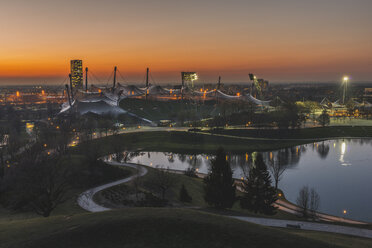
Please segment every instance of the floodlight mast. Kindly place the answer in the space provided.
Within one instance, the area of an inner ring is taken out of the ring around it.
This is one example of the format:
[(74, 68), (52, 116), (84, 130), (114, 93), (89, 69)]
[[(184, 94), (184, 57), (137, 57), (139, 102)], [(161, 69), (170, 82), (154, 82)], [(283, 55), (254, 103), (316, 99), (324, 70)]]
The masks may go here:
[(349, 77), (348, 76), (344, 76), (343, 81), (343, 94), (342, 103), (345, 104), (347, 90), (347, 86), (349, 79)]
[(149, 68), (146, 68), (146, 90), (145, 99), (147, 100), (149, 92)]
[[(249, 76), (250, 80), (254, 82), (252, 83), (251, 88), (251, 94), (253, 97), (253, 89), (256, 88), (256, 92), (258, 92), (260, 98), (262, 98), (262, 89), (259, 83), (257, 78), (254, 74), (250, 73)], [(255, 97), (257, 97), (256, 95)]]
[(85, 81), (85, 91), (88, 92), (88, 67), (86, 67), (85, 70), (86, 74), (85, 72), (86, 79), (85, 77), (86, 80)]

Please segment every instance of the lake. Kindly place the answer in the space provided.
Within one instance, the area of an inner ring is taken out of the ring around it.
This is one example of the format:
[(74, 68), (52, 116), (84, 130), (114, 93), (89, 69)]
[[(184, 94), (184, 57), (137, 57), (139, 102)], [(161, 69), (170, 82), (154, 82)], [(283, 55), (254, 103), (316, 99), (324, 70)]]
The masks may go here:
[[(312, 187), (319, 193), (321, 201), (319, 211), (337, 216), (343, 216), (347, 218), (372, 222), (372, 140), (366, 139), (351, 139), (343, 140), (339, 139), (313, 143), (262, 153), (267, 164), (279, 162), (285, 165), (286, 169), (282, 175), (279, 185), (288, 200), (295, 204), (299, 189), (304, 186)], [(123, 152), (127, 162), (138, 163), (154, 167), (158, 166), (178, 170), (184, 170), (192, 168), (201, 173), (207, 173), (213, 154), (183, 154), (160, 152)], [(227, 158), (233, 171), (233, 177), (238, 178), (244, 177), (252, 161), (252, 153), (243, 154), (228, 154)], [(343, 214), (344, 209), (347, 213)]]

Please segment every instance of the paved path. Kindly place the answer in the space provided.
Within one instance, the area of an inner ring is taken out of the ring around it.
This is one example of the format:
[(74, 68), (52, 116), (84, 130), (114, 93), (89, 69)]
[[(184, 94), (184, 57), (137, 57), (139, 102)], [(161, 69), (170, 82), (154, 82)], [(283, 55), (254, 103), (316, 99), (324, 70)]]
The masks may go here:
[[(350, 235), (367, 238), (372, 238), (372, 230), (365, 229), (361, 228), (351, 227), (344, 226), (323, 224), (311, 222), (298, 221), (284, 220), (265, 218), (260, 218), (240, 216), (228, 216), (231, 218), (262, 225), (267, 226), (287, 228), (293, 228), (286, 225), (298, 226), (302, 229), (307, 230), (336, 233)], [(147, 174), (147, 169), (143, 166), (138, 166), (133, 164), (114, 162), (110, 161), (105, 161), (107, 164), (119, 166), (129, 167), (137, 169), (141, 168), (139, 175), (134, 175), (124, 179), (119, 180), (96, 187), (88, 190), (80, 194), (77, 201), (80, 207), (90, 212), (99, 212), (111, 210), (112, 209), (101, 206), (95, 203), (93, 199), (94, 195), (98, 192), (116, 185), (122, 184), (130, 181), (137, 176), (143, 176)]]
[(353, 227), (343, 226), (328, 224), (323, 224), (311, 222), (299, 221), (284, 220), (265, 218), (248, 217), (238, 216), (231, 216), (231, 217), (239, 220), (257, 224), (266, 226), (277, 227), (288, 228), (288, 225), (291, 225), (292, 227), (296, 226), (304, 230), (308, 230), (326, 232), (336, 233), (361, 237), (368, 238), (372, 238), (372, 230), (365, 229)]
[(119, 166), (129, 167), (137, 169), (138, 169), (139, 167), (140, 171), (139, 175), (135, 175), (119, 180), (99, 186), (88, 190), (79, 195), (77, 201), (80, 207), (90, 212), (99, 212), (111, 210), (111, 209), (101, 206), (94, 202), (93, 198), (96, 193), (105, 189), (121, 184), (131, 181), (133, 179), (138, 176), (143, 176), (147, 173), (147, 169), (145, 167), (132, 164), (125, 163), (111, 162), (105, 161), (107, 164)]

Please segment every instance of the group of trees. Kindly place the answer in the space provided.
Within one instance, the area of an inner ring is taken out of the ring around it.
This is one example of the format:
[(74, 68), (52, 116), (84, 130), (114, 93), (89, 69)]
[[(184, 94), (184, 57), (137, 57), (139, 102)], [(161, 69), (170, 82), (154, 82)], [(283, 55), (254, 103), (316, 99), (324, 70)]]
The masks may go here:
[[(275, 214), (277, 208), (273, 205), (277, 200), (278, 181), (286, 168), (286, 162), (279, 153), (278, 158), (274, 161), (269, 162), (269, 166), (271, 173), (275, 179), (275, 187), (272, 186), (271, 177), (262, 155), (259, 153), (254, 153), (252, 163), (248, 171), (245, 178), (239, 186), (244, 195), (237, 197), (235, 193), (237, 185), (234, 181), (231, 169), (226, 158), (226, 154), (221, 147), (216, 153), (216, 157), (212, 160), (209, 175), (204, 178), (205, 188), (205, 201), (212, 206), (220, 209), (231, 208), (236, 201), (240, 200), (240, 205), (243, 209), (247, 209), (253, 212), (269, 215)], [(320, 203), (320, 197), (314, 188), (309, 189), (306, 185), (300, 190), (297, 202), (301, 212), (304, 217), (315, 217), (317, 211)]]
[(309, 189), (309, 187), (308, 186), (304, 186), (304, 187), (300, 189), (299, 194), (296, 201), (297, 204), (300, 208), (303, 216), (306, 217), (315, 217), (320, 204), (320, 197), (319, 195), (314, 188)]
[(50, 214), (58, 205), (66, 200), (65, 195), (69, 188), (70, 172), (60, 161), (60, 155), (55, 153), (50, 155), (44, 152), (41, 145), (37, 143), (25, 150), (22, 154), (7, 170), (1, 181), (1, 203), (8, 208), (15, 210), (31, 210), (47, 218)]
[(205, 199), (208, 204), (217, 208), (231, 208), (236, 200), (240, 200), (241, 207), (252, 211), (267, 214), (274, 214), (276, 209), (272, 204), (277, 200), (275, 188), (271, 186), (271, 179), (265, 163), (261, 154), (257, 154), (253, 163), (247, 176), (243, 181), (241, 186), (244, 193), (242, 197), (236, 197), (236, 186), (233, 178), (231, 169), (227, 160), (225, 151), (221, 148), (217, 151), (216, 156), (211, 162), (210, 174), (204, 179), (205, 187)]

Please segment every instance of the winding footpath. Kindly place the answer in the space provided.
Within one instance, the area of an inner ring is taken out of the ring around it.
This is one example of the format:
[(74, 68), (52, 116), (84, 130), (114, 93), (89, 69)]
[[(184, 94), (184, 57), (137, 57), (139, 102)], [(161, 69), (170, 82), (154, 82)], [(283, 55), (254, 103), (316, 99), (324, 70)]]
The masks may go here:
[[(315, 231), (335, 233), (355, 236), (372, 239), (372, 230), (354, 227), (343, 226), (331, 224), (324, 224), (312, 222), (301, 221), (283, 220), (279, 219), (263, 218), (240, 216), (227, 216), (242, 221), (258, 224), (265, 226), (285, 228), (291, 228)], [(140, 170), (138, 174), (119, 180), (96, 187), (88, 190), (79, 195), (77, 201), (80, 207), (90, 212), (97, 212), (108, 211), (112, 209), (101, 206), (95, 203), (93, 199), (95, 194), (98, 192), (111, 187), (128, 182), (138, 176), (139, 177), (143, 176), (147, 174), (147, 169), (143, 166), (139, 166), (134, 164), (122, 163), (110, 161), (104, 161), (110, 165), (128, 167)]]
[(140, 168), (140, 173), (126, 178), (109, 183), (96, 187), (93, 188), (86, 191), (79, 195), (77, 201), (80, 207), (90, 212), (99, 212), (111, 210), (110, 208), (107, 208), (100, 205), (94, 202), (93, 198), (96, 193), (105, 189), (121, 184), (131, 181), (133, 179), (138, 176), (140, 177), (145, 175), (146, 173), (147, 175), (147, 169), (143, 166), (139, 166), (132, 164), (115, 162), (113, 161), (105, 161), (106, 164), (118, 166), (128, 167), (136, 169)]

